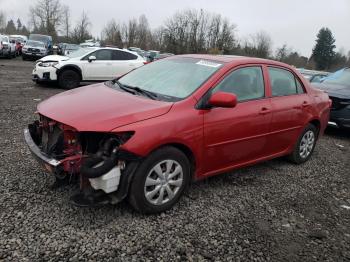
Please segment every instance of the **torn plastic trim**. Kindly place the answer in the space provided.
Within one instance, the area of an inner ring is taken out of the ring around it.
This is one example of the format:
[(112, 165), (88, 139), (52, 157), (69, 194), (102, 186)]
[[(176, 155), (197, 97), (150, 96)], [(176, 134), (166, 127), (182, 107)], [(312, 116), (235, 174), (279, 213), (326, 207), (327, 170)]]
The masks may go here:
[(29, 148), (31, 152), (35, 157), (48, 164), (54, 167), (55, 167), (59, 166), (62, 162), (62, 161), (51, 158), (43, 153), (40, 149), (35, 143), (32, 137), (28, 128), (27, 128), (25, 129), (24, 130), (24, 136), (26, 143)]

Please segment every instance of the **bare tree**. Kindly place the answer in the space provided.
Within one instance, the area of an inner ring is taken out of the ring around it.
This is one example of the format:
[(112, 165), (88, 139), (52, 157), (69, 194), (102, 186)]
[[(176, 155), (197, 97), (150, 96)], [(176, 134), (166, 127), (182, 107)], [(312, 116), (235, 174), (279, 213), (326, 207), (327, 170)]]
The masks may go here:
[(258, 32), (254, 35), (252, 37), (254, 47), (256, 50), (256, 56), (259, 57), (264, 58), (268, 58), (271, 54), (272, 46), (272, 42), (271, 38), (266, 32), (262, 31)]
[(151, 32), (150, 34), (150, 31), (148, 21), (145, 15), (142, 15), (139, 17), (139, 21), (137, 27), (137, 37), (136, 35), (137, 43), (136, 41), (137, 46), (141, 48), (142, 49), (147, 49), (149, 44), (148, 44)]
[(86, 13), (83, 10), (81, 17), (77, 23), (71, 34), (71, 37), (74, 42), (79, 43), (80, 43), (88, 39), (92, 38), (92, 37), (89, 31), (90, 29), (91, 24), (89, 19)]
[(128, 36), (127, 41), (127, 45), (130, 46), (134, 46), (136, 41), (137, 29), (138, 26), (137, 21), (134, 17), (133, 19), (129, 20), (127, 28), (127, 34)]
[(119, 47), (123, 47), (122, 35), (120, 27), (120, 25), (116, 23), (114, 19), (113, 19), (109, 22), (108, 22), (102, 32), (102, 37), (103, 41), (107, 44), (115, 45)]
[(71, 24), (70, 11), (69, 6), (65, 5), (62, 9), (62, 20), (63, 32), (66, 39), (67, 41), (69, 38), (71, 28)]
[(58, 28), (62, 21), (62, 6), (59, 0), (37, 0), (36, 4), (30, 8), (30, 16), (31, 22), (34, 27), (35, 28), (39, 29), (45, 33), (56, 37)]
[(285, 43), (282, 47), (278, 48), (277, 48), (276, 52), (275, 59), (279, 61), (285, 61), (288, 56), (289, 55), (291, 51), (289, 49)]

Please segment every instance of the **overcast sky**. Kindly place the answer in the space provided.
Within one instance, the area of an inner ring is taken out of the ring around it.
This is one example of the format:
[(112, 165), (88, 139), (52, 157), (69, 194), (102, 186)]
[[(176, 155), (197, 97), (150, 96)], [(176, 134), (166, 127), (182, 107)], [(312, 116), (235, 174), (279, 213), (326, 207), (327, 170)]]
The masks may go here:
[[(126, 1), (114, 0), (60, 0), (70, 7), (73, 21), (77, 20), (83, 10), (87, 13), (92, 23), (92, 32), (94, 36), (100, 36), (100, 32), (104, 25), (112, 18), (119, 22), (123, 22), (133, 17), (137, 17), (144, 13), (147, 17), (152, 28), (160, 25), (170, 16), (178, 10), (190, 8), (202, 9), (220, 14), (228, 18), (237, 26), (236, 33), (238, 37), (243, 38), (263, 29), (272, 37), (274, 48), (281, 46), (285, 43), (303, 55), (309, 56), (314, 45), (316, 35), (320, 28), (325, 26), (330, 28), (336, 39), (337, 49), (344, 48), (347, 53), (350, 49), (350, 0), (244, 0), (171, 0), (130, 0)], [(0, 0), (0, 10), (5, 12), (8, 19), (20, 17), (27, 24), (29, 6), (33, 4), (35, 0)]]

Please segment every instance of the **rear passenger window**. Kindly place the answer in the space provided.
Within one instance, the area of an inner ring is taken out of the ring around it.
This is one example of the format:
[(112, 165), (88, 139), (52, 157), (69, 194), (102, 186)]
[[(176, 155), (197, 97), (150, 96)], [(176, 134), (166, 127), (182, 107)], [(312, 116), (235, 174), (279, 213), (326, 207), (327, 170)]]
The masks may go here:
[(290, 71), (278, 68), (270, 67), (268, 68), (270, 77), (272, 93), (272, 96), (283, 96), (299, 94), (304, 93), (304, 90), (301, 83), (299, 81)]
[(263, 98), (265, 95), (264, 81), (261, 67), (257, 67), (251, 66), (253, 67), (249, 67), (241, 68), (236, 70), (231, 73), (226, 77), (214, 88), (213, 92), (221, 91), (235, 94), (238, 101), (242, 101)]
[(137, 59), (137, 56), (128, 52), (121, 51), (117, 50), (114, 50), (113, 53), (113, 60), (133, 60)]

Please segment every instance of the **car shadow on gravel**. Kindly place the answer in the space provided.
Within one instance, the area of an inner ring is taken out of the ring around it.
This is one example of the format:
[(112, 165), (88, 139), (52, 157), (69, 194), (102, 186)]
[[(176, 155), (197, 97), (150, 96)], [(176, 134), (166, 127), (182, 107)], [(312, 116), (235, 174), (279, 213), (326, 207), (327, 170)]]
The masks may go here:
[(325, 135), (335, 138), (339, 138), (346, 139), (350, 141), (350, 129), (340, 129), (332, 127), (327, 127), (325, 131)]

